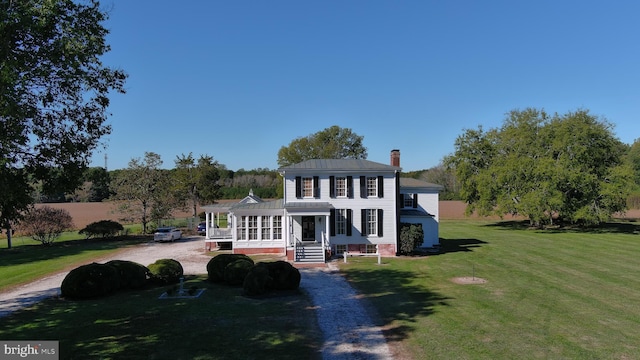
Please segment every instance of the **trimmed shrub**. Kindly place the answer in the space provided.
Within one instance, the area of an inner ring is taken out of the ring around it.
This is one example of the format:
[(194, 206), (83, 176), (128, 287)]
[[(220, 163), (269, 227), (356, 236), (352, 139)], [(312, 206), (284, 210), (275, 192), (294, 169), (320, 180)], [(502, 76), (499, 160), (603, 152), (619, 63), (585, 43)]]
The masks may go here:
[(298, 288), (301, 280), (301, 275), (298, 269), (286, 261), (277, 261), (273, 262), (269, 262), (265, 263), (269, 271), (269, 274), (272, 280), (271, 287), (275, 290), (294, 290)]
[(271, 285), (272, 280), (269, 275), (269, 269), (265, 263), (259, 263), (252, 267), (246, 276), (243, 282), (243, 288), (246, 295), (251, 296), (256, 296), (261, 295), (267, 292)]
[(400, 253), (405, 255), (412, 254), (417, 247), (423, 243), (424, 239), (424, 232), (421, 224), (401, 223), (400, 236)]
[(238, 260), (245, 260), (250, 261), (253, 265), (253, 260), (246, 255), (242, 254), (220, 254), (210, 259), (207, 265), (208, 280), (212, 282), (222, 282), (225, 280), (224, 276), (224, 272), (227, 265)]
[(113, 260), (106, 263), (106, 265), (109, 265), (115, 268), (118, 272), (120, 283), (120, 287), (124, 289), (135, 289), (143, 287), (146, 283), (150, 272), (148, 268), (138, 263), (130, 261), (120, 260)]
[(299, 270), (289, 263), (285, 261), (277, 261), (273, 262), (260, 262), (253, 267), (246, 276), (243, 285), (244, 290), (246, 295), (251, 296), (255, 296), (264, 294), (271, 290), (294, 290), (298, 288), (300, 283), (301, 277)]
[(244, 259), (239, 259), (227, 265), (224, 270), (224, 281), (229, 285), (242, 285), (244, 280), (246, 276), (254, 265), (253, 261), (248, 260)]
[(109, 238), (114, 236), (123, 231), (124, 227), (119, 223), (115, 221), (109, 220), (102, 220), (100, 221), (94, 222), (88, 225), (84, 228), (79, 231), (79, 235), (85, 235), (85, 238), (88, 239), (94, 237)]
[(113, 293), (120, 288), (118, 271), (115, 267), (104, 264), (93, 263), (78, 267), (70, 271), (64, 279), (61, 285), (61, 293), (63, 297), (72, 298), (91, 298), (103, 296)]
[(171, 259), (161, 259), (148, 266), (150, 277), (151, 282), (161, 285), (177, 283), (184, 273), (182, 265), (178, 261)]

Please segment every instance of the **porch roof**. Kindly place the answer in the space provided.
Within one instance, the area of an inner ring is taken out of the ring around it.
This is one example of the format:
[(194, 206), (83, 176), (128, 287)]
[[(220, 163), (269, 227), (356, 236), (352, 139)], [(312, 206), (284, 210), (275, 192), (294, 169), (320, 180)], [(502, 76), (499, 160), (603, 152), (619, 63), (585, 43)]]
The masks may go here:
[(430, 214), (427, 212), (422, 210), (416, 209), (401, 209), (400, 212), (400, 216), (424, 217), (434, 217), (434, 215)]
[(327, 202), (292, 202), (290, 203), (286, 203), (284, 206), (288, 213), (329, 213), (331, 209), (334, 209), (333, 205)]

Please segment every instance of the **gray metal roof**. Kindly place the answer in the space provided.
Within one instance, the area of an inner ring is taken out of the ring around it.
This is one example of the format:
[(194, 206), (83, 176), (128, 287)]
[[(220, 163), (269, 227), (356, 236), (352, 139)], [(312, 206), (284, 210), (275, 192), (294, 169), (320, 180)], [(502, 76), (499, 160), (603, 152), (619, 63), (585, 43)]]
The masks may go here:
[(285, 204), (285, 208), (289, 210), (300, 209), (330, 209), (335, 208), (330, 203), (326, 202), (317, 202), (313, 201), (315, 202), (292, 202)]
[(293, 172), (301, 170), (321, 170), (344, 171), (400, 171), (402, 168), (362, 159), (312, 159), (288, 166), (280, 168), (279, 171), (293, 171)]
[(413, 189), (423, 189), (435, 191), (440, 191), (445, 188), (441, 185), (435, 184), (412, 178), (400, 177), (400, 190)]
[(253, 210), (257, 209), (264, 210), (276, 210), (283, 209), (283, 199), (277, 199), (277, 200), (258, 202), (260, 203), (237, 203), (230, 207), (231, 211), (242, 210)]

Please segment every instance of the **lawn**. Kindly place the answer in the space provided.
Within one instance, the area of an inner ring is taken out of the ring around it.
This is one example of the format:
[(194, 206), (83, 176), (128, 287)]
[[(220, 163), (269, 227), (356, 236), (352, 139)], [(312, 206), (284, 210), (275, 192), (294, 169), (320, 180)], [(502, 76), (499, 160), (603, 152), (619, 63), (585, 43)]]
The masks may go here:
[(42, 302), (31, 309), (13, 314), (0, 322), (0, 339), (23, 340), (59, 340), (60, 359), (303, 359), (316, 359), (321, 342), (311, 302), (301, 292), (295, 291), (263, 298), (249, 298), (242, 295), (242, 288), (210, 283), (204, 276), (187, 276), (185, 288), (193, 286), (206, 289), (198, 299), (157, 299), (169, 287), (150, 287), (141, 291), (122, 292), (104, 298), (80, 301), (53, 299)]
[[(640, 359), (640, 240), (638, 223), (622, 223), (588, 231), (540, 231), (525, 229), (517, 222), (442, 221), (440, 232), (443, 248), (442, 254), (421, 257), (384, 259), (382, 266), (371, 258), (353, 258), (339, 267), (377, 310), (380, 322), (390, 343), (408, 358), (461, 359)], [(486, 280), (484, 284), (456, 284), (453, 277), (474, 277)]]
[(106, 240), (102, 239), (84, 240), (75, 232), (63, 234), (61, 238), (48, 247), (28, 238), (17, 238), (11, 249), (6, 249), (6, 239), (0, 240), (0, 291), (4, 291), (17, 285), (28, 283), (53, 273), (68, 270), (96, 259), (116, 253), (134, 245), (149, 241), (149, 237), (141, 236), (127, 236)]
[[(487, 222), (475, 221), (442, 221), (440, 232), (443, 248), (440, 254), (421, 257), (386, 258), (379, 266), (376, 258), (354, 257), (338, 265), (373, 308), (389, 342), (403, 359), (633, 359), (640, 358), (640, 223), (620, 223), (586, 231), (565, 230), (541, 231), (527, 229), (517, 222)], [(168, 358), (211, 359), (234, 358), (317, 358), (321, 341), (312, 304), (300, 292), (278, 297), (253, 299), (242, 296), (241, 289), (208, 283), (201, 277), (190, 277), (187, 285), (208, 288), (200, 299), (158, 300), (162, 288), (149, 288), (139, 292), (127, 292), (101, 299), (84, 301), (50, 300), (2, 319), (0, 323), (0, 339), (49, 339), (61, 341), (61, 358)], [(484, 279), (487, 283), (461, 285), (451, 280), (458, 277)], [(18, 265), (20, 259), (12, 257), (13, 265), (1, 263), (2, 273)], [(85, 252), (79, 248), (67, 248), (73, 257)], [(63, 253), (51, 257), (65, 258)]]

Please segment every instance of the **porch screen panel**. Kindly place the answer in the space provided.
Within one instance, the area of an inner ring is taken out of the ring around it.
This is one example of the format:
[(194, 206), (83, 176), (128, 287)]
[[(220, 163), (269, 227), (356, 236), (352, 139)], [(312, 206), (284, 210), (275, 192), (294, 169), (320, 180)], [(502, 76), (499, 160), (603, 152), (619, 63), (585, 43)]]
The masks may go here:
[(261, 235), (262, 233), (261, 239), (266, 240), (272, 239), (271, 238), (271, 220), (270, 216), (262, 216), (262, 222), (261, 220), (262, 225), (261, 230)]
[(247, 226), (248, 240), (257, 240), (258, 238), (258, 216), (248, 216), (247, 222), (248, 220)]
[(281, 240), (282, 238), (282, 216), (277, 215), (279, 216), (273, 216), (273, 239), (276, 240)]
[(236, 228), (237, 230), (237, 239), (240, 240), (246, 240), (246, 216), (241, 216)]

